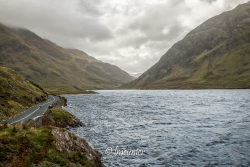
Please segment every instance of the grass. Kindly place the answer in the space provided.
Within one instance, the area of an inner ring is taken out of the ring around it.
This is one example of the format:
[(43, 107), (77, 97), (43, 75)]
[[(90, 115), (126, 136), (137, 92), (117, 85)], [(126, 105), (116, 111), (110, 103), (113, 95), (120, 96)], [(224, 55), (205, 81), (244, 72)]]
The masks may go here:
[(72, 114), (66, 110), (59, 107), (54, 107), (50, 109), (51, 113), (51, 116), (54, 121), (53, 121), (56, 126), (59, 127), (65, 128), (69, 126), (74, 127), (79, 126), (83, 126), (83, 123)]
[(61, 108), (53, 108), (51, 109), (52, 113), (51, 114), (53, 118), (55, 121), (56, 122), (61, 122), (68, 121), (74, 118), (74, 116), (66, 110)]
[(55, 138), (51, 134), (51, 130), (54, 128), (49, 126), (45, 126), (34, 128), (21, 128), (17, 126), (9, 126), (7, 127), (1, 127), (0, 132), (0, 166), (9, 166), (24, 167), (28, 166), (37, 167), (45, 167), (49, 166), (53, 167), (63, 166), (72, 167), (93, 166), (93, 162), (86, 159), (86, 157), (81, 153), (72, 151), (68, 154), (58, 151), (55, 144)]
[(0, 121), (6, 120), (7, 119), (17, 114), (18, 113), (22, 112), (29, 107), (37, 103), (39, 103), (45, 100), (46, 100), (46, 94), (43, 90), (32, 83), (23, 77), (12, 70), (8, 68), (0, 66)]

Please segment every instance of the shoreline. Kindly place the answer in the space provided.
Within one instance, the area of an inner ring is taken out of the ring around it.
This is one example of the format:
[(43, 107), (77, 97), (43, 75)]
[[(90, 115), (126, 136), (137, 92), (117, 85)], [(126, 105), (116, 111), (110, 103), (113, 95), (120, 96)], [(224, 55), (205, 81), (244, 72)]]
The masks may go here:
[[(103, 167), (104, 165), (101, 160), (102, 154), (91, 147), (85, 139), (78, 136), (69, 130), (70, 126), (71, 128), (77, 127), (84, 126), (84, 123), (79, 120), (77, 117), (62, 107), (67, 105), (67, 99), (61, 96), (57, 96), (61, 99), (51, 105), (43, 115), (28, 120), (22, 121), (16, 123), (10, 124), (5, 123), (0, 125), (0, 137), (1, 149), (5, 150), (6, 156), (8, 155), (8, 158), (3, 155), (0, 155), (1, 159), (6, 159), (0, 163), (4, 166), (8, 165), (13, 166), (19, 166), (16, 164), (21, 164), (23, 167), (37, 164), (38, 165), (45, 165), (49, 166), (57, 164), (62, 165), (78, 164), (79, 166), (87, 164), (90, 166)], [(19, 139), (20, 136), (26, 140), (29, 141), (26, 149), (17, 150), (18, 155), (16, 152), (8, 151), (12, 144), (15, 143), (20, 146), (17, 148), (22, 148), (23, 144), (21, 139)], [(38, 160), (35, 155), (39, 155), (41, 154), (43, 155)], [(49, 150), (54, 150), (50, 153), (44, 154)], [(5, 140), (14, 141), (10, 143), (8, 142), (4, 142)], [(54, 156), (60, 156), (61, 160), (58, 159)], [(27, 153), (27, 149), (34, 151)], [(38, 139), (40, 142), (36, 143)], [(39, 150), (45, 150), (41, 152)], [(24, 158), (28, 156), (28, 159)], [(35, 148), (39, 147), (38, 150)], [(51, 154), (50, 156), (46, 154)], [(13, 158), (16, 157), (17, 159)]]

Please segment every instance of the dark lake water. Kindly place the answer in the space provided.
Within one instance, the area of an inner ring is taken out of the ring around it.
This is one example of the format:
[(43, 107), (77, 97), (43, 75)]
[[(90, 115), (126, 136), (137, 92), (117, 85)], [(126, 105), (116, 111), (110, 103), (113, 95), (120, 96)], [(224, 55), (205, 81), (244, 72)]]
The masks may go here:
[[(139, 166), (143, 167), (151, 166), (155, 167), (168, 166), (250, 166), (250, 89), (243, 90), (106, 90), (98, 91), (99, 94), (79, 95), (64, 95), (68, 100), (68, 105), (66, 108), (86, 124), (86, 126), (72, 129), (76, 134), (84, 138), (97, 150), (103, 154), (103, 161), (106, 166), (129, 166), (134, 167)], [(134, 150), (141, 151), (142, 154), (130, 154)]]

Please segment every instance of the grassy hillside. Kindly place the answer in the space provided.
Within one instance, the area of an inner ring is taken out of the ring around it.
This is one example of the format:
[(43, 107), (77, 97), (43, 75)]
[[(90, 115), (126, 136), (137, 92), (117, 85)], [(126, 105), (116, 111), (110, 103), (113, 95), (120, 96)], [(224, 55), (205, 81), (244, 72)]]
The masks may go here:
[(201, 88), (250, 88), (250, 2), (239, 6), (233, 10), (223, 13), (208, 20), (186, 35), (186, 37), (172, 46), (166, 54), (162, 56), (158, 63), (157, 63), (136, 80), (128, 84), (124, 85), (124, 88), (164, 89), (178, 88), (182, 89)]
[(64, 129), (59, 128), (51, 126), (29, 127), (15, 125), (10, 125), (6, 127), (0, 126), (0, 166), (11, 167), (25, 167), (29, 166), (34, 167), (95, 167), (101, 167), (102, 165), (100, 161), (100, 154), (91, 148), (84, 140), (79, 138), (72, 133)]
[(92, 57), (81, 51), (63, 48), (47, 40), (43, 39), (32, 32), (24, 29), (12, 28), (0, 24), (0, 63), (5, 66), (10, 67), (30, 80), (38, 84), (47, 91), (52, 92), (72, 93), (80, 92), (86, 89), (94, 89), (113, 88), (132, 80), (133, 78), (117, 67), (100, 61)]
[(0, 121), (1, 121), (5, 120), (17, 114), (18, 113), (22, 112), (29, 107), (37, 103), (39, 103), (45, 100), (46, 100), (47, 96), (45, 92), (40, 88), (35, 85), (23, 77), (12, 70), (4, 67), (0, 66)]
[[(66, 127), (70, 126), (74, 127), (83, 125), (83, 123), (72, 114), (61, 108), (63, 104), (65, 106), (67, 102), (65, 98), (60, 97), (60, 100), (53, 104), (45, 114), (41, 117), (12, 124), (0, 124), (0, 166), (11, 167), (25, 167), (29, 166), (36, 167), (43, 167), (47, 166), (56, 167), (64, 166), (73, 167), (99, 167), (103, 166), (101, 162), (101, 154), (90, 147), (86, 142), (86, 141), (76, 136), (62, 127)], [(47, 94), (40, 88), (12, 70), (8, 68), (0, 66), (0, 122), (1, 122), (25, 110), (29, 107), (35, 104), (46, 100)]]

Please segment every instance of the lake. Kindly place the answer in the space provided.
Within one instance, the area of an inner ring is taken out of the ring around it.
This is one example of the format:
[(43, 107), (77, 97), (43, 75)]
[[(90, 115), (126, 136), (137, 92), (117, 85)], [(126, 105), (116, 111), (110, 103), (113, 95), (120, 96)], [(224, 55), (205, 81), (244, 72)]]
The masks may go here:
[(63, 95), (68, 99), (68, 105), (66, 108), (87, 125), (84, 127), (70, 129), (79, 136), (85, 138), (93, 148), (101, 152), (103, 156), (103, 161), (106, 166), (136, 166), (145, 167), (152, 166), (156, 167), (169, 166), (250, 166), (250, 89), (235, 89), (231, 90), (101, 90), (96, 94)]

